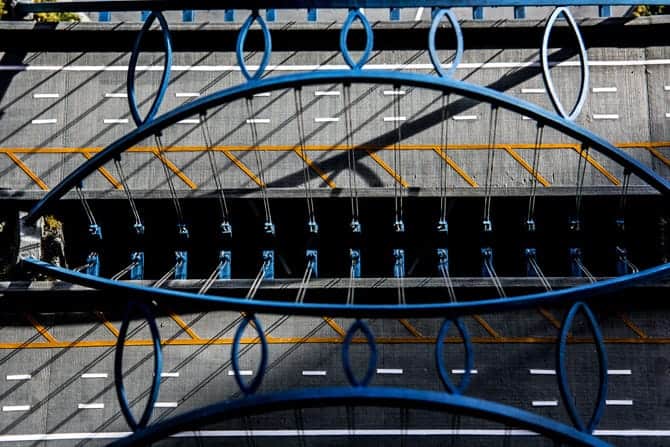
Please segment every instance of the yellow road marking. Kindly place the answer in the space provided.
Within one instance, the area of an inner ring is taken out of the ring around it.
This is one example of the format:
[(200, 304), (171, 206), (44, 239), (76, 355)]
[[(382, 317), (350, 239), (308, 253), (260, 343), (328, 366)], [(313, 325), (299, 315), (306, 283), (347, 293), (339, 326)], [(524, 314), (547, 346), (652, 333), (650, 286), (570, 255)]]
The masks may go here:
[(50, 343), (58, 343), (58, 341), (48, 332), (46, 328), (37, 321), (31, 314), (25, 313), (24, 315), (26, 319), (30, 322), (40, 335), (46, 339)]
[(19, 158), (15, 154), (11, 152), (5, 152), (10, 159), (34, 182), (43, 190), (47, 191), (50, 189), (43, 180), (36, 174)]
[(526, 160), (510, 147), (507, 146), (503, 149), (528, 172), (541, 184), (545, 187), (549, 187), (550, 183), (540, 174), (535, 170), (533, 170), (532, 166), (527, 163)]
[(485, 330), (489, 335), (496, 339), (498, 339), (502, 338), (499, 333), (498, 333), (491, 327), (489, 323), (480, 316), (478, 315), (472, 315), (472, 318), (480, 324)]
[(298, 157), (302, 159), (313, 171), (319, 175), (322, 180), (331, 188), (336, 188), (336, 185), (332, 179), (322, 170), (320, 168), (314, 161), (309, 158), (303, 150), (296, 148), (294, 151)]
[[(197, 185), (188, 177), (173, 163), (166, 157), (157, 148), (153, 148), (152, 153), (163, 163), (176, 175), (188, 186), (192, 189), (197, 189)], [(166, 152), (165, 150), (162, 152)]]
[(475, 180), (471, 177), (450, 157), (446, 153), (443, 149), (439, 148), (432, 149), (441, 157), (443, 161), (447, 163), (456, 173), (472, 187), (475, 188), (479, 187)]
[(365, 149), (369, 156), (381, 167), (389, 174), (392, 176), (395, 181), (399, 183), (402, 187), (408, 188), (409, 184), (382, 159), (376, 153), (369, 149)]
[[(105, 168), (101, 166), (98, 170), (116, 189), (123, 189), (121, 183)], [(82, 154), (87, 160), (92, 158), (92, 157), (91, 153), (87, 152), (82, 152)]]

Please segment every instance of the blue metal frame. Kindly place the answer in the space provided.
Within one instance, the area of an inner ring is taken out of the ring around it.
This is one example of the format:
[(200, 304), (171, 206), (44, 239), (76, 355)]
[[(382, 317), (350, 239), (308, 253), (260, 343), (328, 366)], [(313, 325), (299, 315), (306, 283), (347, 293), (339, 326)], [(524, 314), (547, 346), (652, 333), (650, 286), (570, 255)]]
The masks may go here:
[[(440, 328), (435, 345), (435, 358), (439, 376), (443, 384), (449, 393), (454, 394), (463, 394), (469, 385), (474, 365), (474, 359), (472, 345), (470, 337), (466, 327), (460, 318), (454, 319), (456, 320), (445, 319)], [(459, 384), (455, 386), (446, 367), (443, 352), (444, 343), (452, 322), (456, 327), (463, 340), (464, 352), (464, 372)]]
[[(243, 318), (235, 333), (231, 350), (231, 361), (235, 380), (242, 392), (246, 395), (250, 395), (255, 393), (261, 384), (265, 374), (269, 355), (267, 340), (261, 324), (255, 315), (251, 314)], [(242, 378), (239, 365), (239, 348), (244, 331), (248, 325), (251, 325), (257, 333), (261, 348), (261, 356), (259, 366), (253, 379), (247, 384)]]
[[(361, 13), (359, 9), (351, 9), (341, 29), (339, 43), (341, 53), (347, 64), (353, 70), (360, 70), (368, 60), (373, 47), (373, 34), (371, 26), (365, 15)], [(348, 35), (355, 20), (358, 20), (362, 25), (365, 32), (366, 39), (365, 47), (363, 53), (357, 61), (354, 61), (350, 54), (347, 42)]]
[[(157, 113), (164, 98), (169, 82), (172, 63), (172, 47), (168, 24), (166, 20), (161, 12), (152, 11), (146, 19), (134, 43), (130, 59), (127, 77), (127, 93), (130, 111), (135, 124), (139, 127), (147, 122), (151, 122)], [(164, 51), (164, 68), (159, 88), (149, 111), (143, 120), (138, 109), (135, 87), (135, 74), (143, 37), (157, 18), (161, 29)]]
[[(364, 387), (368, 385), (374, 376), (376, 368), (378, 354), (374, 336), (367, 323), (360, 319), (356, 319), (347, 332), (342, 344), (342, 361), (346, 377), (351, 385), (355, 387)], [(359, 330), (364, 336), (369, 347), (370, 351), (367, 368), (363, 377), (359, 380), (354, 373), (351, 365), (349, 352), (351, 343), (355, 334)]]
[(513, 407), (479, 399), (439, 392), (390, 387), (323, 387), (325, 388), (293, 390), (253, 396), (242, 399), (221, 402), (159, 422), (141, 431), (111, 443), (110, 447), (142, 446), (151, 444), (176, 433), (194, 430), (220, 421), (276, 411), (306, 408), (319, 408), (351, 405), (376, 407), (409, 408), (472, 416), (498, 422), (505, 425), (535, 432), (567, 445), (605, 447), (611, 445), (595, 437), (558, 422)]
[(244, 312), (320, 316), (325, 315), (346, 317), (395, 318), (418, 317), (447, 317), (451, 318), (478, 313), (505, 312), (536, 306), (547, 306), (555, 304), (570, 304), (578, 301), (597, 302), (600, 296), (617, 292), (626, 288), (670, 277), (670, 263), (657, 266), (635, 273), (586, 284), (570, 288), (534, 293), (513, 297), (446, 303), (437, 298), (433, 304), (407, 304), (400, 306), (396, 304), (358, 304), (354, 306), (343, 304), (321, 304), (258, 300), (247, 300), (243, 298), (212, 295), (204, 295), (178, 290), (158, 288), (147, 288), (136, 285), (88, 275), (60, 267), (32, 258), (26, 258), (21, 261), (24, 267), (61, 280), (102, 290), (113, 290), (121, 296), (143, 297), (167, 301), (200, 302), (216, 303), (221, 309), (235, 310)]
[[(267, 24), (258, 11), (254, 11), (245, 21), (240, 30), (236, 45), (236, 55), (239, 66), (243, 75), (248, 81), (260, 79), (264, 73), (264, 71), (269, 62), (272, 50), (272, 46), (270, 33)], [(264, 50), (262, 58), (258, 68), (254, 74), (250, 74), (244, 60), (244, 44), (246, 40), (247, 34), (254, 21), (258, 23), (262, 32), (264, 40)]]
[[(430, 59), (438, 74), (443, 77), (452, 77), (461, 61), (463, 52), (463, 37), (460, 25), (454, 13), (449, 9), (442, 9), (433, 13), (433, 18), (429, 32), (428, 46)], [(453, 28), (456, 39), (456, 52), (450, 68), (445, 71), (442, 67), (440, 59), (437, 53), (436, 45), (435, 41), (438, 28), (443, 17), (446, 17)]]
[[(125, 315), (118, 335), (115, 354), (114, 367), (114, 373), (115, 387), (122, 414), (126, 421), (133, 431), (145, 428), (150, 420), (153, 411), (154, 405), (158, 398), (161, 378), (162, 364), (162, 354), (160, 334), (153, 315), (144, 303), (129, 301), (127, 306)], [(151, 386), (148, 401), (138, 422), (132, 412), (127, 397), (123, 380), (123, 353), (132, 310), (133, 308), (137, 308), (141, 312), (148, 324), (151, 332), (154, 352), (154, 368)]]

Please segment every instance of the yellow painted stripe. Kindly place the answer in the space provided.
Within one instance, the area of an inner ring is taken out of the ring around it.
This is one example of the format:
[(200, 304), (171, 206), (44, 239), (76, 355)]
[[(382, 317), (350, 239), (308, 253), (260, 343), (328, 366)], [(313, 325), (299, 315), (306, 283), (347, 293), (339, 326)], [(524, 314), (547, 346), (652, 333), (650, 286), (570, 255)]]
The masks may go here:
[(550, 186), (550, 183), (538, 172), (534, 170), (531, 165), (529, 165), (524, 158), (510, 147), (508, 146), (503, 149), (528, 172), (541, 184), (545, 187)]
[(153, 152), (156, 157), (163, 163), (176, 175), (188, 186), (192, 189), (197, 189), (197, 185), (188, 177), (173, 163), (158, 150), (154, 148), (152, 152)]
[(107, 329), (110, 332), (116, 337), (120, 336), (119, 335), (119, 331), (111, 322), (110, 323), (102, 312), (95, 312), (96, 316), (100, 319), (102, 323)]
[(544, 308), (539, 308), (538, 310), (540, 314), (544, 316), (555, 328), (559, 329), (561, 328), (561, 324), (551, 312)]
[(450, 157), (446, 153), (443, 149), (437, 148), (432, 148), (442, 159), (445, 162), (464, 180), (473, 188), (478, 188), (479, 186), (475, 180), (471, 177)]
[(662, 162), (667, 166), (670, 167), (670, 159), (669, 159), (661, 152), (657, 149), (651, 146), (647, 147), (647, 149), (650, 153)]
[(624, 314), (619, 314), (620, 317), (626, 326), (630, 329), (637, 335), (642, 338), (648, 338), (648, 335), (638, 326), (634, 323), (632, 322), (628, 316)]
[[(97, 170), (117, 189), (122, 189), (122, 186), (120, 182), (105, 168), (101, 166)], [(82, 154), (87, 160), (92, 158), (92, 157), (91, 153), (87, 152), (82, 152)]]
[(201, 339), (189, 325), (178, 315), (172, 311), (168, 311), (170, 318), (192, 339), (197, 340)]
[(399, 319), (400, 324), (404, 327), (415, 337), (423, 337), (423, 335), (406, 319)]
[(31, 314), (25, 313), (24, 315), (26, 319), (30, 322), (40, 335), (46, 339), (50, 343), (58, 343), (58, 341), (48, 332), (46, 328), (37, 321)]
[(233, 154), (228, 150), (221, 150), (224, 154), (232, 163), (246, 174), (250, 178), (261, 188), (266, 187), (265, 183), (257, 176), (240, 160)]
[(33, 181), (43, 190), (48, 191), (49, 188), (40, 177), (36, 174), (19, 158), (11, 152), (5, 152), (10, 159)]
[(346, 331), (336, 322), (331, 318), (329, 317), (324, 317), (326, 316), (322, 317), (325, 322), (339, 335), (344, 338), (346, 335)]
[(382, 159), (374, 152), (370, 149), (366, 149), (366, 151), (371, 158), (381, 167), (389, 174), (393, 177), (393, 179), (403, 187), (408, 188), (409, 184)]
[(300, 149), (294, 149), (294, 151), (298, 157), (302, 159), (313, 171), (319, 175), (322, 180), (331, 188), (336, 188), (335, 182), (312, 160)]
[(591, 156), (587, 154), (585, 150), (579, 147), (574, 147), (573, 149), (590, 164), (597, 170), (602, 174), (613, 184), (617, 186), (621, 186), (621, 181), (603, 167), (601, 164), (594, 160)]
[(497, 339), (501, 338), (500, 334), (495, 331), (489, 323), (480, 316), (478, 315), (472, 315), (472, 318), (480, 324), (485, 330), (489, 335), (496, 339)]

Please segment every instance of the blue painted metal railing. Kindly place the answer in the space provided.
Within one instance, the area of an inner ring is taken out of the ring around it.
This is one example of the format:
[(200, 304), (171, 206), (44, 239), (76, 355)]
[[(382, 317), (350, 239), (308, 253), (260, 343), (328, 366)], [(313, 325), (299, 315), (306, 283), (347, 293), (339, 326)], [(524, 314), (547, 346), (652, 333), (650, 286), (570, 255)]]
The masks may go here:
[[(98, 277), (28, 258), (23, 260), (24, 267), (66, 281), (100, 289), (112, 290), (127, 298), (128, 308), (118, 339), (115, 366), (115, 384), (122, 413), (134, 433), (115, 445), (143, 445), (183, 430), (192, 430), (223, 419), (284, 409), (334, 405), (372, 405), (448, 411), (485, 418), (537, 432), (557, 441), (578, 445), (607, 445), (592, 434), (601, 419), (607, 392), (607, 355), (597, 322), (588, 304), (630, 286), (666, 277), (670, 274), (670, 263), (590, 284), (507, 298), (452, 302), (438, 298), (427, 304), (346, 304), (253, 300), (146, 287)], [(665, 197), (670, 197), (670, 183), (602, 138), (574, 123), (584, 102), (588, 84), (588, 64), (580, 32), (568, 9), (558, 7), (550, 17), (541, 50), (545, 84), (558, 115), (500, 92), (452, 79), (463, 52), (463, 39), (457, 19), (451, 10), (437, 9), (433, 15), (428, 44), (430, 57), (438, 76), (388, 71), (367, 71), (365, 66), (373, 47), (373, 31), (364, 14), (354, 7), (349, 13), (341, 31), (341, 54), (351, 69), (264, 77), (271, 55), (271, 36), (264, 19), (256, 10), (251, 13), (241, 28), (237, 44), (238, 62), (246, 82), (199, 99), (156, 117), (169, 82), (172, 50), (168, 25), (160, 11), (150, 12), (133, 48), (128, 76), (128, 100), (133, 119), (138, 127), (83, 164), (46, 195), (29, 213), (26, 222), (33, 222), (55, 206), (60, 198), (98, 168), (142, 140), (189, 116), (198, 115), (216, 106), (260, 92), (319, 84), (344, 83), (365, 83), (415, 86), (464, 96), (519, 113), (573, 138), (608, 157), (655, 188)], [(504, 312), (546, 304), (567, 304), (571, 307), (561, 326), (556, 357), (558, 386), (574, 427), (493, 402), (463, 396), (470, 382), (475, 357), (468, 332), (460, 317), (477, 313)], [(151, 307), (153, 301), (165, 301), (214, 303), (220, 308), (244, 312), (233, 341), (231, 359), (236, 382), (245, 397), (212, 405), (151, 425), (151, 411), (158, 398), (162, 365), (160, 336)], [(356, 317), (343, 339), (342, 364), (350, 387), (305, 389), (269, 394), (259, 394), (267, 367), (269, 350), (266, 336), (257, 313)], [(377, 349), (374, 334), (363, 318), (378, 317), (423, 317), (444, 317), (435, 346), (435, 360), (439, 377), (445, 388), (445, 393), (370, 386), (377, 363)], [(568, 382), (565, 358), (568, 334), (579, 311), (585, 315), (597, 349), (599, 365), (598, 397), (590, 419), (585, 423), (579, 416)], [(123, 353), (129, 322), (135, 310), (149, 323), (154, 349), (154, 371), (149, 399), (138, 421), (131, 412), (123, 383)], [(548, 67), (547, 49), (550, 32), (559, 15), (563, 15), (578, 39), (582, 69), (580, 95), (568, 113), (557, 97)], [(144, 119), (138, 111), (134, 88), (135, 69), (144, 34), (156, 19), (160, 25), (165, 55), (165, 64), (160, 89)], [(238, 363), (242, 334), (249, 325), (254, 329), (261, 347), (261, 361), (256, 375), (247, 382), (243, 380)], [(457, 386), (450, 378), (442, 350), (445, 338), (452, 324), (464, 342), (464, 374)], [(456, 55), (450, 67), (445, 69), (438, 56), (435, 39), (438, 26), (446, 17), (456, 36)], [(244, 46), (247, 34), (254, 23), (261, 29), (265, 44), (261, 62), (253, 74), (244, 61)], [(350, 346), (357, 334), (361, 334), (369, 348), (368, 364), (362, 374), (356, 374), (350, 362)], [(366, 43), (359, 60), (354, 59), (347, 45), (347, 35), (355, 21), (365, 29)], [(301, 2), (299, 7), (310, 6), (311, 2)], [(414, 6), (430, 3), (415, 1)], [(407, 2), (396, 2), (401, 7)]]

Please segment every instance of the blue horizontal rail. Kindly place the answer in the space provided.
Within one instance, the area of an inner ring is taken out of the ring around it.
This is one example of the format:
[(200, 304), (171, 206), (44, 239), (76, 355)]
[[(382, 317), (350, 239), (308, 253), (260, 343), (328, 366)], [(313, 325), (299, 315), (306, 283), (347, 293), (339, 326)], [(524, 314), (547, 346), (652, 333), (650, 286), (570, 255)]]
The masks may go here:
[[(467, 7), (562, 6), (633, 6), (639, 4), (639, 0), (389, 0), (287, 0), (283, 1), (271, 0), (247, 0), (243, 2), (228, 0), (190, 0), (187, 7), (192, 10), (224, 10), (237, 9), (246, 10), (269, 9), (276, 9), (371, 8), (402, 8), (425, 7), (434, 8)], [(82, 0), (69, 2), (60, 1), (36, 3), (18, 2), (14, 9), (20, 14), (43, 12), (97, 12), (102, 11), (183, 10), (185, 5), (183, 0)], [(668, 0), (646, 0), (643, 4), (652, 5), (666, 5)]]
[(207, 425), (226, 420), (284, 410), (310, 408), (318, 408), (350, 405), (418, 409), (471, 416), (501, 423), (507, 426), (529, 430), (566, 445), (603, 447), (611, 445), (604, 441), (556, 421), (509, 406), (479, 399), (438, 392), (386, 387), (329, 387), (325, 388), (294, 390), (254, 396), (242, 399), (222, 402), (186, 413), (154, 424), (143, 430), (110, 444), (111, 447), (148, 445), (180, 432), (196, 430)]

